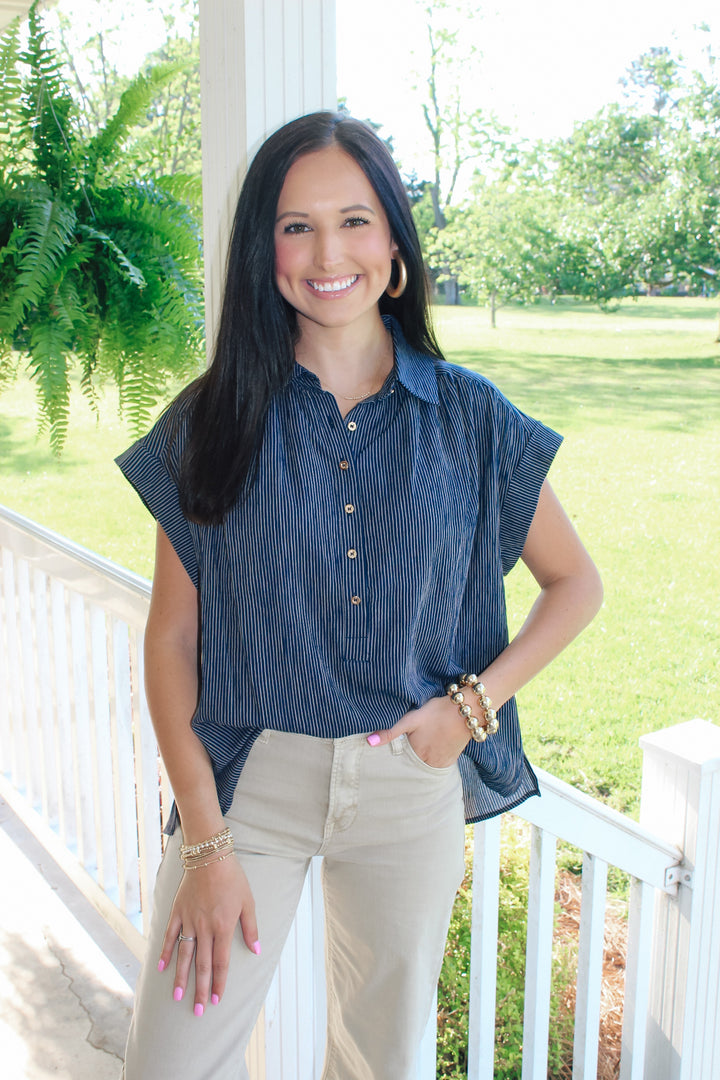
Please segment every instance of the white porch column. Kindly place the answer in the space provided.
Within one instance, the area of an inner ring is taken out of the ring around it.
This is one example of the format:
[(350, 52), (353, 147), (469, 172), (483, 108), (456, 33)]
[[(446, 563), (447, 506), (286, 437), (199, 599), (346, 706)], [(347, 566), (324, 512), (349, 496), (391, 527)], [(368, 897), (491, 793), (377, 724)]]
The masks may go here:
[(250, 159), (266, 135), (286, 121), (309, 111), (336, 108), (335, 25), (335, 0), (200, 0), (200, 58), (202, 109), (202, 136), (206, 320), (208, 351), (212, 350), (223, 282), (226, 247), (240, 185)]
[[(207, 349), (211, 356), (224, 281), (226, 250), (237, 198), (249, 161), (267, 134), (294, 117), (319, 109), (336, 109), (336, 63), (335, 0), (200, 0), (200, 60), (202, 107), (203, 215)], [(252, 1080), (292, 1080), (298, 1076), (318, 1078), (322, 1068), (324, 1045), (324, 969), (322, 961), (322, 906), (316, 865), (308, 882), (275, 977), (249, 1047), (246, 1059)]]
[(720, 1075), (720, 858), (720, 727), (703, 720), (695, 720), (640, 738), (644, 754), (641, 813), (641, 824), (678, 846), (684, 855), (677, 896), (658, 894), (656, 906), (645, 1072), (646, 1080), (716, 1080)]

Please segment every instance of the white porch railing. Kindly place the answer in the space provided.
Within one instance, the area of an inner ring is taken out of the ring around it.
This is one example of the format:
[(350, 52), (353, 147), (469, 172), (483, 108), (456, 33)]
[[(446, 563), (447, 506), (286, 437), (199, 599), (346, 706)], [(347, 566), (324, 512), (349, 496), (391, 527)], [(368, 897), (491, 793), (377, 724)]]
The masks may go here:
[[(143, 691), (142, 640), (149, 593), (149, 583), (10, 512), (0, 509), (0, 790), (139, 957), (150, 911), (152, 882), (161, 851), (161, 828), (172, 798), (158, 760)], [(641, 826), (545, 773), (539, 773), (543, 797), (527, 801), (517, 813), (530, 823), (530, 875), (522, 1080), (546, 1080), (557, 838), (584, 851), (577, 985), (573, 1077), (594, 1080), (597, 1065), (607, 866), (617, 866), (632, 876), (620, 1078), (624, 1080), (714, 1080), (720, 1076), (720, 919), (717, 912), (720, 889), (720, 727), (697, 720), (646, 738)], [(303, 1080), (321, 1075), (324, 1038), (324, 990), (321, 898), (316, 861), (248, 1054), (252, 1080)], [(493, 1076), (500, 822), (496, 819), (475, 827), (468, 1080), (489, 1080)], [(428, 1028), (418, 1063), (417, 1080), (435, 1077), (435, 1023)]]

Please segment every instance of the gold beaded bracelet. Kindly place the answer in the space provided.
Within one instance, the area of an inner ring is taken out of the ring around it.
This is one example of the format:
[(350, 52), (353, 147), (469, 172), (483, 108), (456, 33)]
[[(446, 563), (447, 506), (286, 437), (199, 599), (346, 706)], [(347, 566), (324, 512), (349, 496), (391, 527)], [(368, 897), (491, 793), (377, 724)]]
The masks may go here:
[(227, 858), (233, 852), (234, 839), (230, 828), (227, 828), (203, 841), (196, 844), (188, 845), (183, 844), (180, 848), (180, 858), (184, 869), (196, 869)]
[(182, 860), (183, 869), (190, 871), (206, 867), (214, 863), (223, 861), (232, 856), (235, 849), (231, 846), (229, 850), (224, 853), (221, 851), (212, 857), (208, 858), (204, 861), (191, 860), (183, 858)]
[(211, 851), (215, 851), (233, 840), (232, 832), (229, 827), (201, 842), (190, 845), (182, 844), (180, 850), (181, 857), (197, 855)]
[[(446, 688), (446, 693), (458, 707), (460, 714), (464, 720), (473, 740), (480, 742), (485, 741), (488, 736), (496, 733), (498, 729), (498, 722), (495, 710), (491, 708), (492, 702), (487, 693), (484, 685), (475, 674), (463, 674), (457, 681), (449, 684)], [(479, 720), (473, 713), (471, 706), (465, 702), (465, 697), (461, 690), (469, 686), (475, 695), (483, 714), (483, 719)]]

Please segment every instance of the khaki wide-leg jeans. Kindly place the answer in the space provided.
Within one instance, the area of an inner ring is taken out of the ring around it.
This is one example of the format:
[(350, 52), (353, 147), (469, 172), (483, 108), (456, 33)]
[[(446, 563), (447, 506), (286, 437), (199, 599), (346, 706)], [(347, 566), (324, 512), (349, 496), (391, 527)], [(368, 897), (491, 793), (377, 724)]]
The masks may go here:
[(362, 734), (334, 740), (266, 730), (258, 737), (243, 770), (227, 820), (254, 895), (262, 953), (258, 958), (248, 950), (237, 927), (226, 992), (218, 1006), (208, 1005), (202, 1018), (194, 1017), (192, 980), (181, 1003), (173, 1000), (174, 961), (162, 975), (156, 969), (170, 908), (182, 874), (179, 858), (180, 830), (170, 839), (157, 879), (147, 961), (140, 976), (126, 1056), (124, 1080), (247, 1080), (245, 1050), (291, 926), (311, 857), (323, 854), (328, 1012), (327, 1044), (323, 1080), (411, 1080), (418, 1046), (430, 1013), (454, 898), (463, 876), (464, 828), (459, 767), (434, 769), (418, 758), (404, 734), (386, 746), (370, 747)]

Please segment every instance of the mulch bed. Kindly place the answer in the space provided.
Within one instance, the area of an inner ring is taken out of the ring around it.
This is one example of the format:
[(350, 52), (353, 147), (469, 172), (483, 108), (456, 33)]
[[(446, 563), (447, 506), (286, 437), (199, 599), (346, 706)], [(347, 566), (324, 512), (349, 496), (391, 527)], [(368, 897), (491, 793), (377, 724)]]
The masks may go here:
[[(621, 901), (609, 897), (606, 909), (598, 1066), (597, 1080), (616, 1080), (619, 1076), (621, 1048), (626, 951), (627, 947), (627, 906)], [(581, 898), (581, 877), (566, 871), (561, 871), (558, 876), (555, 898), (561, 909), (556, 918), (555, 934), (557, 940), (577, 942), (579, 933)], [(575, 982), (569, 986), (562, 1008), (573, 1016), (575, 1011)], [(571, 1062), (567, 1077), (571, 1077)]]

